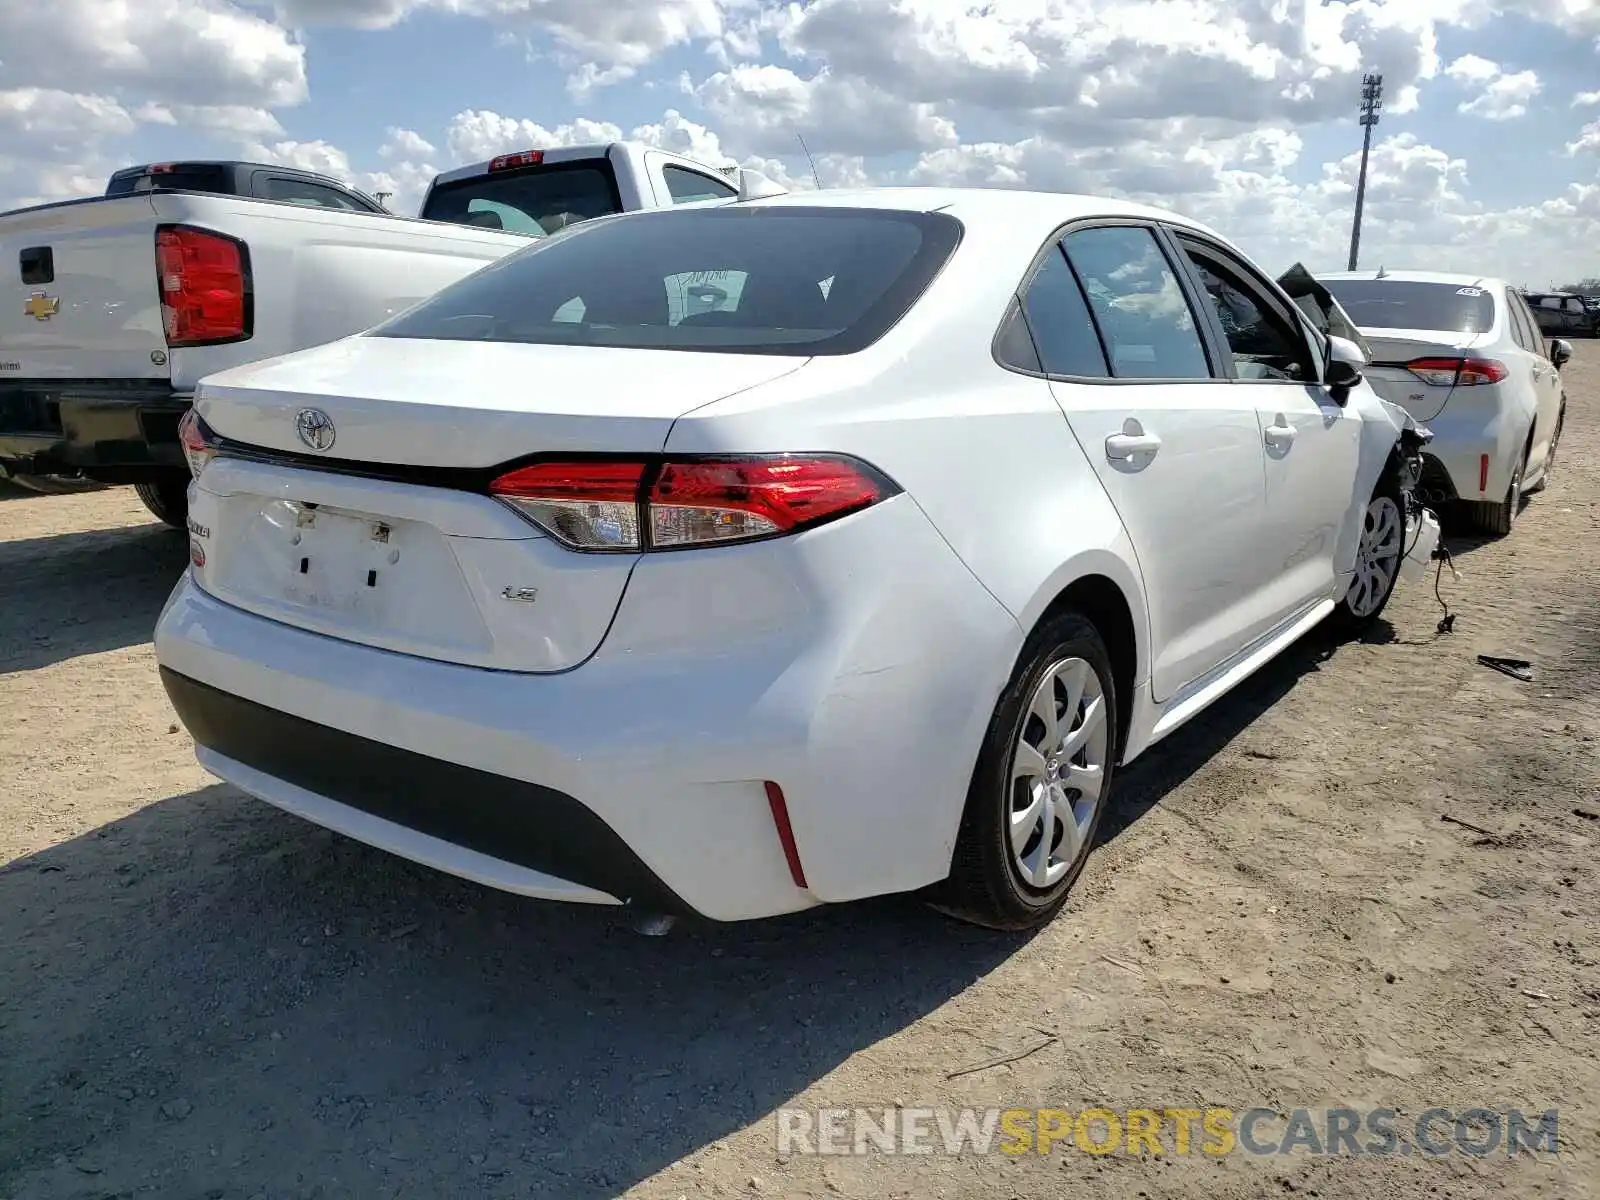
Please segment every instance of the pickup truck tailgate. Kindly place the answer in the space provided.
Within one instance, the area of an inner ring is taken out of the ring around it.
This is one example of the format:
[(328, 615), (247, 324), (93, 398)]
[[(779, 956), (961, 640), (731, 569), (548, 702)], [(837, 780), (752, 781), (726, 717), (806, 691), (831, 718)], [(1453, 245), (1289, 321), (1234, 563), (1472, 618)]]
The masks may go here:
[(134, 196), (118, 199), (101, 198), (43, 206), (0, 215), (0, 383), (8, 379), (88, 379), (164, 381), (170, 376), (155, 260), (155, 213), (149, 197)]

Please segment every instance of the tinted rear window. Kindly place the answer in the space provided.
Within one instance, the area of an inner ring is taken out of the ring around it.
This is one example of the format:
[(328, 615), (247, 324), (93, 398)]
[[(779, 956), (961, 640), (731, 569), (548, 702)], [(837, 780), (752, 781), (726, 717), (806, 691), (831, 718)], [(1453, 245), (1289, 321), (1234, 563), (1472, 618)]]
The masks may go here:
[(532, 167), (499, 174), (487, 174), (440, 185), (428, 196), (420, 216), (425, 219), (545, 236), (571, 224), (620, 211), (620, 202), (609, 163), (601, 161), (578, 166), (560, 164)]
[(732, 206), (635, 214), (587, 225), (499, 260), (372, 331), (375, 336), (795, 355), (853, 353), (876, 340), (907, 312), (959, 243), (962, 226), (950, 215), (873, 209)]
[(233, 172), (222, 166), (180, 166), (173, 171), (152, 174), (148, 171), (113, 177), (108, 184), (106, 196), (124, 195), (159, 189), (231, 194), (235, 192)]
[(1439, 331), (1466, 334), (1486, 333), (1494, 326), (1494, 298), (1487, 289), (1442, 283), (1383, 280), (1323, 280), (1324, 284), (1358, 327)]

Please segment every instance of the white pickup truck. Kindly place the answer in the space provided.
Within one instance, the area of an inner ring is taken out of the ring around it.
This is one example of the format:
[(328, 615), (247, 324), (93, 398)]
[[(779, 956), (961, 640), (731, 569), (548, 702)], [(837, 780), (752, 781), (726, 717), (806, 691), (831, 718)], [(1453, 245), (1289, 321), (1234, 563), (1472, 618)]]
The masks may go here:
[(0, 213), (0, 474), (24, 480), (69, 477), (135, 485), (143, 502), (158, 518), (180, 529), (186, 524), (187, 471), (177, 429), (199, 379), (221, 369), (324, 343), (365, 330), (491, 261), (579, 220), (618, 212), (770, 194), (783, 190), (756, 172), (725, 171), (634, 142), (515, 152), (441, 175), (432, 184), (417, 219), (388, 214), (377, 201), (324, 177), (257, 163), (185, 162), (131, 167), (112, 176), (105, 195)]

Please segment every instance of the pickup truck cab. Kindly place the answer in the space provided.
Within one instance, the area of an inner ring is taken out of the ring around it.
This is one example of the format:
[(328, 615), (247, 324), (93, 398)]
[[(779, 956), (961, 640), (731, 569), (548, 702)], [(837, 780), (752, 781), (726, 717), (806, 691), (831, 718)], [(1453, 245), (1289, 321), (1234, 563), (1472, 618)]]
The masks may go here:
[(104, 195), (0, 213), (0, 475), (81, 477), (101, 483), (134, 484), (147, 508), (176, 529), (186, 524), (188, 470), (178, 428), (200, 378), (223, 369), (333, 341), (369, 328), (483, 266), (577, 220), (596, 215), (767, 192), (775, 186), (758, 175), (734, 178), (703, 164), (632, 143), (515, 153), (440, 176), (431, 186), (420, 219), (388, 214), (377, 201), (326, 177), (252, 162), (186, 162), (133, 167), (113, 174)]

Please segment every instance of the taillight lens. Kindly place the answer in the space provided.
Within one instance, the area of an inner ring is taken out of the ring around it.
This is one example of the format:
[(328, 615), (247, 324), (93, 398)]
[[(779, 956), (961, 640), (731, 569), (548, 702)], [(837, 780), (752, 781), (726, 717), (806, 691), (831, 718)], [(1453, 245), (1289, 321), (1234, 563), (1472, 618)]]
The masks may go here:
[(216, 445), (207, 427), (192, 406), (180, 419), (178, 427), (179, 439), (192, 476), (197, 479), (205, 467), (216, 455)]
[(1468, 386), (1501, 382), (1509, 376), (1508, 368), (1498, 360), (1468, 357), (1427, 357), (1413, 360), (1405, 365), (1408, 371), (1432, 386)]
[(176, 348), (239, 341), (251, 336), (251, 321), (248, 252), (243, 244), (235, 239), (181, 225), (158, 228), (156, 236), (156, 260), (167, 345)]
[(544, 462), (514, 470), (494, 480), (489, 491), (573, 549), (625, 551), (685, 548), (750, 541), (796, 532), (875, 504), (893, 493), (895, 487), (866, 465), (843, 457), (795, 455), (738, 459), (676, 459), (654, 464), (641, 460)]

